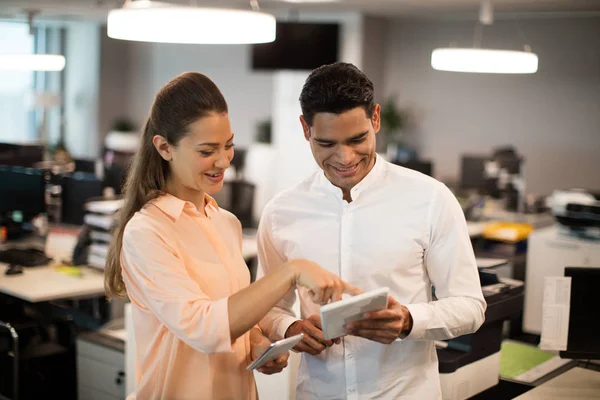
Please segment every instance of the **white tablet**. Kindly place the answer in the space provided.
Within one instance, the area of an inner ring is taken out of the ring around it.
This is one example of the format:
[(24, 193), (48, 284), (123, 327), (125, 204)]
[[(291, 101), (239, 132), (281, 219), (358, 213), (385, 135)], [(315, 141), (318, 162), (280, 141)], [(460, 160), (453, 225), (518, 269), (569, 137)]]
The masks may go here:
[(299, 334), (294, 336), (271, 343), (271, 344), (263, 354), (247, 367), (247, 370), (252, 370), (257, 369), (261, 367), (271, 361), (277, 358), (278, 356), (287, 352), (290, 350), (303, 339), (304, 334)]
[(381, 310), (387, 308), (388, 300), (389, 288), (383, 287), (368, 292), (322, 306), (320, 310), (321, 319), (324, 336), (328, 340), (346, 335), (344, 327), (345, 323), (364, 319), (363, 314), (368, 312)]

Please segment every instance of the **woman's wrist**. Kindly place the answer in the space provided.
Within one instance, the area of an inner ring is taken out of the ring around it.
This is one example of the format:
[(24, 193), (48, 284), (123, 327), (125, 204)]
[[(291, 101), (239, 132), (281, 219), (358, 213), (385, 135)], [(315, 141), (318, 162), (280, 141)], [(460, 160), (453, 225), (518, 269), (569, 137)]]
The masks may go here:
[(261, 330), (256, 326), (255, 326), (250, 329), (250, 341), (252, 345), (260, 344), (264, 339), (265, 338)]
[(299, 272), (296, 260), (291, 260), (286, 263), (283, 268), (281, 268), (283, 274), (285, 274), (285, 279), (289, 284), (291, 288), (295, 288), (297, 283)]

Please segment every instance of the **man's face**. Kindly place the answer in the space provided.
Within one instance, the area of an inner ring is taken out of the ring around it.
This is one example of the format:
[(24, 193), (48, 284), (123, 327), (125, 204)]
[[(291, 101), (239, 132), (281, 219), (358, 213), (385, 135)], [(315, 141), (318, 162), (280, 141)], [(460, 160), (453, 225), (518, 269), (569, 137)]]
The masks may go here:
[(328, 180), (334, 185), (340, 188), (345, 194), (349, 194), (350, 190), (365, 177), (374, 165), (376, 154), (376, 140), (375, 136), (380, 127), (380, 107), (377, 103), (370, 119), (362, 107), (355, 108), (341, 114), (325, 113), (317, 113), (313, 119), (313, 125), (309, 126), (302, 115), (300, 118), (306, 139), (309, 141), (312, 153), (317, 163), (324, 172)]

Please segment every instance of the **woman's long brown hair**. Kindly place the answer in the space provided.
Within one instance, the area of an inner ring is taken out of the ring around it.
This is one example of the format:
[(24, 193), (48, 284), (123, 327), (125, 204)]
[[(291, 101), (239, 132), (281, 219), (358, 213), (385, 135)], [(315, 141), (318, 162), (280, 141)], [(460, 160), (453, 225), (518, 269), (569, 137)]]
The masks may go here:
[(124, 204), (120, 210), (110, 246), (105, 269), (105, 290), (108, 297), (127, 297), (126, 288), (122, 277), (121, 254), (124, 230), (130, 219), (147, 203), (163, 193), (170, 171), (168, 162), (163, 159), (153, 145), (153, 138), (157, 135), (164, 136), (170, 145), (177, 146), (179, 142), (188, 132), (189, 125), (201, 118), (212, 113), (228, 113), (228, 106), (218, 87), (205, 75), (198, 73), (184, 73), (174, 78), (159, 91), (155, 98), (148, 118), (143, 129), (140, 148), (133, 158), (123, 190)]

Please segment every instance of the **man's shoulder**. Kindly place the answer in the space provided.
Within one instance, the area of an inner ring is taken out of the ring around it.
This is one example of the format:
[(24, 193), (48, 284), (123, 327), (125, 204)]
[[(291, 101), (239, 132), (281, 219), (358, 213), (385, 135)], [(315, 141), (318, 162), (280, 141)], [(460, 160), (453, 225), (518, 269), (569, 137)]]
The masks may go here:
[(408, 184), (413, 191), (420, 190), (430, 193), (435, 192), (446, 186), (444, 183), (430, 176), (415, 170), (414, 170), (391, 163), (385, 160), (386, 178), (391, 185), (398, 185), (406, 190)]
[(313, 188), (318, 172), (315, 172), (296, 184), (279, 192), (268, 201), (262, 213), (269, 213), (279, 209), (283, 209), (294, 206), (294, 205), (308, 200), (314, 193)]

